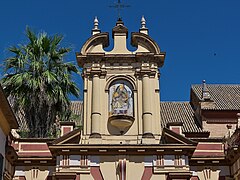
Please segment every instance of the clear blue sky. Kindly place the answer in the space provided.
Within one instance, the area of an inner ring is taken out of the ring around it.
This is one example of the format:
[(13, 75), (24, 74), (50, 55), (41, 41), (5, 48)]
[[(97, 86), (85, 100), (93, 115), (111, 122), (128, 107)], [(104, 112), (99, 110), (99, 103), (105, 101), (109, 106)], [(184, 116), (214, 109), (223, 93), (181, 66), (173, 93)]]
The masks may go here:
[[(139, 31), (141, 15), (145, 16), (149, 30), (149, 34), (159, 45), (162, 51), (167, 53), (164, 66), (161, 70), (161, 99), (165, 101), (189, 101), (190, 89), (191, 84), (199, 84), (204, 78), (208, 83), (227, 84), (236, 84), (240, 82), (240, 0), (133, 0), (125, 0), (131, 7), (125, 9), (122, 13), (123, 20), (130, 32), (134, 32)], [(56, 33), (63, 34), (65, 38), (63, 44), (72, 47), (73, 51), (66, 59), (75, 62), (75, 52), (79, 52), (81, 47), (86, 39), (90, 37), (94, 16), (98, 16), (99, 21), (102, 32), (111, 32), (112, 28), (115, 24), (117, 18), (117, 14), (115, 10), (108, 7), (117, 0), (90, 0), (86, 1), (80, 0), (43, 0), (39, 1), (29, 0), (1, 0), (0, 5), (0, 59), (1, 61), (10, 55), (6, 50), (10, 46), (25, 42), (25, 29), (28, 24), (36, 32), (44, 30), (51, 35)], [(82, 85), (81, 77), (78, 77), (78, 83)]]

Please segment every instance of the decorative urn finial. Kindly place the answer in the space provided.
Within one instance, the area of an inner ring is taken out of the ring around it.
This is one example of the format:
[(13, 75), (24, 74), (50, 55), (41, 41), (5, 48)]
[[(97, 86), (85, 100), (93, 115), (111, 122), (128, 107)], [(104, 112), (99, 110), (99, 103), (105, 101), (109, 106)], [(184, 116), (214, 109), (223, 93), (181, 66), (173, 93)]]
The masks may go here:
[(145, 16), (142, 16), (141, 23), (141, 28), (146, 28), (146, 21), (144, 17)]
[(140, 33), (144, 33), (144, 34), (148, 35), (148, 28), (146, 28), (146, 21), (143, 15), (141, 19), (141, 24)]
[(98, 26), (99, 26), (99, 22), (97, 18), (97, 16), (95, 16), (94, 23), (94, 28), (92, 30), (92, 35), (94, 35), (101, 32)]

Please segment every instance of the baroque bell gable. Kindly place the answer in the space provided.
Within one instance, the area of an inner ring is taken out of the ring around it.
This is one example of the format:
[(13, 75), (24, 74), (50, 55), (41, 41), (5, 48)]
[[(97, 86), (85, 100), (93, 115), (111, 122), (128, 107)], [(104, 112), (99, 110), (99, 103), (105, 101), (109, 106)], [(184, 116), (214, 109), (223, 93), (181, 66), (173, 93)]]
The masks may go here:
[(100, 139), (102, 143), (108, 143), (111, 138), (113, 143), (127, 143), (125, 142), (139, 144), (144, 137), (154, 139), (156, 144), (160, 141), (161, 127), (159, 88), (159, 69), (164, 63), (165, 53), (161, 52), (159, 46), (146, 33), (138, 32), (131, 33), (131, 45), (136, 47), (136, 51), (128, 51), (127, 46), (128, 30), (124, 25), (123, 21), (119, 19), (112, 31), (112, 35), (114, 44), (113, 48), (110, 52), (103, 49), (109, 46), (109, 33), (94, 32), (92, 36), (86, 42), (79, 53), (77, 53), (77, 59), (79, 66), (83, 68), (84, 92), (84, 129), (83, 133), (87, 143), (89, 138)]

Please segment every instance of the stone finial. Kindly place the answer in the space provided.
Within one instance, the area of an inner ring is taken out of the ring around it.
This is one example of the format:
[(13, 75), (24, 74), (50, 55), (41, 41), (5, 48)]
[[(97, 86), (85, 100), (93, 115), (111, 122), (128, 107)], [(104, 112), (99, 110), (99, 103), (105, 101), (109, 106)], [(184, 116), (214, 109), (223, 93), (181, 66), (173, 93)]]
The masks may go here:
[(94, 22), (94, 28), (92, 30), (92, 35), (94, 35), (101, 32), (98, 26), (99, 26), (99, 22), (97, 18), (98, 17), (95, 17)]
[(144, 17), (145, 16), (142, 16), (141, 23), (141, 28), (146, 28), (146, 21)]
[(98, 29), (99, 22), (97, 18), (98, 17), (95, 17), (94, 22), (94, 29)]
[(204, 80), (201, 82), (203, 83), (202, 86), (202, 100), (207, 101), (211, 99), (211, 96), (206, 84), (206, 81)]
[(124, 26), (126, 28), (124, 25), (124, 23), (122, 19), (120, 18), (119, 17), (116, 23), (116, 26), (114, 27), (120, 26)]
[(146, 21), (143, 15), (141, 19), (141, 24), (140, 33), (143, 33), (148, 35), (148, 28), (146, 28)]

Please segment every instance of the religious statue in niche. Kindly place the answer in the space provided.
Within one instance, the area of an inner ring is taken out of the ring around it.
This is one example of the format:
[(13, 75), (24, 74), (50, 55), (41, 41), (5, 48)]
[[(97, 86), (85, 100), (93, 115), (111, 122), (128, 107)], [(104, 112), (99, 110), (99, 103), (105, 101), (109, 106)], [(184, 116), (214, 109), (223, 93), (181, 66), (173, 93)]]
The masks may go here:
[(133, 116), (133, 105), (132, 96), (132, 92), (131, 88), (127, 85), (123, 83), (117, 83), (113, 85), (112, 85), (109, 90), (110, 90), (109, 95), (109, 104), (110, 102), (109, 111), (109, 115), (126, 115)]

